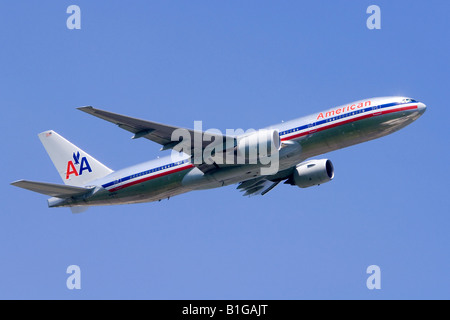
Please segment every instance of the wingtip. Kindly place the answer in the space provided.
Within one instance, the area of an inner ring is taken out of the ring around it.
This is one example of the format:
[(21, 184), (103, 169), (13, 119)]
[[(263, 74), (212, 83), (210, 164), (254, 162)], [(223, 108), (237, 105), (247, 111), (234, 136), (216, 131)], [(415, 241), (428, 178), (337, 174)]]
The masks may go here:
[(19, 184), (23, 181), (24, 181), (22, 178), (21, 180), (17, 180), (10, 183), (10, 185), (14, 186), (18, 186), (16, 185)]
[(94, 109), (92, 106), (84, 106), (76, 108), (81, 111), (85, 111), (86, 113), (86, 111)]

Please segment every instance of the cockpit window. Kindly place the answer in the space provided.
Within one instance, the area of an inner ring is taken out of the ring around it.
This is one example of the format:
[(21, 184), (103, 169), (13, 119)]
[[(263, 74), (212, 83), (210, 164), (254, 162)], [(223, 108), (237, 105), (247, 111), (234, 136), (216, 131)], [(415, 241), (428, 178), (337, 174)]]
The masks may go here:
[(406, 98), (402, 100), (404, 103), (408, 103), (417, 102), (416, 100), (408, 98)]

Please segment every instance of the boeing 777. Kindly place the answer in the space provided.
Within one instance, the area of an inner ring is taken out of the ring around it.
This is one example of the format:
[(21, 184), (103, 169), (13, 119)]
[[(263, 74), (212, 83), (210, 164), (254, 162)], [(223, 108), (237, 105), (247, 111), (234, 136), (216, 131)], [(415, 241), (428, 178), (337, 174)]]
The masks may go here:
[(50, 196), (48, 207), (72, 207), (73, 212), (82, 211), (89, 206), (140, 203), (165, 199), (190, 191), (214, 188), (235, 184), (244, 195), (264, 195), (281, 182), (303, 188), (322, 184), (332, 180), (334, 176), (334, 167), (329, 159), (309, 159), (328, 152), (385, 136), (406, 126), (420, 117), (426, 110), (426, 104), (407, 97), (378, 97), (354, 102), (300, 118), (268, 127), (261, 130), (231, 135), (182, 128), (134, 118), (90, 107), (82, 107), (78, 109), (114, 124), (134, 134), (132, 138), (145, 138), (162, 145), (161, 150), (176, 150), (170, 155), (117, 171), (112, 170), (52, 130), (40, 133), (39, 137), (65, 184), (59, 184), (21, 180), (12, 183), (12, 185)]

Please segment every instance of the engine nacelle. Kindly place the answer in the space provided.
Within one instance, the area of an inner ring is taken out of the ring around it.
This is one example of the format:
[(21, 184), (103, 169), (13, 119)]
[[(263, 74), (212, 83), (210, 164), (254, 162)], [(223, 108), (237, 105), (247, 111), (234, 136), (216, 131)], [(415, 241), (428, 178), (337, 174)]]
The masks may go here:
[(293, 184), (294, 184), (301, 188), (305, 188), (313, 186), (318, 185), (331, 181), (334, 177), (334, 169), (333, 165), (331, 161), (327, 159), (323, 159), (319, 160), (313, 160), (304, 162), (299, 164), (296, 168), (293, 174)]
[(262, 129), (241, 138), (240, 138), (237, 144), (236, 151), (237, 149), (237, 155), (246, 159), (247, 160), (255, 160), (267, 157), (272, 155), (280, 150), (281, 146), (281, 142), (278, 130), (268, 130)]

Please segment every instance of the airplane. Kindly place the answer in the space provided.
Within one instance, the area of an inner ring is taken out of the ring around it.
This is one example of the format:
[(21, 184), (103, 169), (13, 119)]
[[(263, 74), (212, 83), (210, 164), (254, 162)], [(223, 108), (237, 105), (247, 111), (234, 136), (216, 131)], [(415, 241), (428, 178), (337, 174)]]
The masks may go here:
[[(173, 150), (170, 155), (117, 171), (112, 170), (52, 130), (44, 131), (38, 135), (47, 152), (65, 184), (60, 184), (22, 180), (10, 183), (15, 186), (50, 196), (48, 207), (70, 207), (73, 213), (79, 213), (91, 206), (139, 203), (157, 201), (195, 190), (202, 190), (237, 184), (237, 188), (246, 196), (264, 195), (281, 183), (305, 188), (329, 182), (334, 178), (334, 167), (330, 159), (309, 159), (332, 151), (385, 136), (399, 130), (418, 119), (426, 110), (426, 104), (407, 97), (394, 96), (364, 99), (258, 130), (235, 135), (214, 133), (177, 127), (130, 117), (87, 106), (77, 109), (112, 123), (133, 134), (132, 139), (145, 138), (161, 145), (161, 150)], [(268, 169), (272, 163), (264, 161), (272, 157), (276, 166), (275, 170)], [(251, 150), (258, 160), (251, 161)], [(219, 161), (225, 157), (233, 161)], [(208, 148), (213, 152), (205, 153)]]

